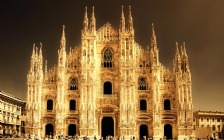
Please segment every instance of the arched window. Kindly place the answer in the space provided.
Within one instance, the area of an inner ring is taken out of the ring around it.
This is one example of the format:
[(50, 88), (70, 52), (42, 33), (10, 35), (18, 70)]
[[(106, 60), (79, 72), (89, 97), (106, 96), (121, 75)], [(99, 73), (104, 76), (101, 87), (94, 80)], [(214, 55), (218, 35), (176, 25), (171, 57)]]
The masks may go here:
[(111, 82), (108, 82), (108, 81), (104, 83), (104, 93), (103, 91), (104, 95), (111, 95), (112, 93), (112, 86)]
[(168, 99), (164, 100), (164, 110), (171, 110), (170, 101), (171, 100)]
[(147, 104), (146, 100), (140, 100), (140, 110), (147, 110)]
[(47, 110), (53, 110), (53, 102), (50, 98), (48, 101), (47, 99)]
[(112, 67), (112, 52), (108, 47), (104, 52), (104, 67)]
[(74, 100), (70, 100), (70, 110), (76, 110), (76, 101)]
[(78, 82), (77, 78), (72, 78), (70, 82), (69, 89), (70, 90), (77, 90), (78, 88)]
[(147, 90), (147, 86), (145, 78), (141, 77), (140, 79), (139, 77), (138, 86), (139, 86), (138, 89), (141, 90)]

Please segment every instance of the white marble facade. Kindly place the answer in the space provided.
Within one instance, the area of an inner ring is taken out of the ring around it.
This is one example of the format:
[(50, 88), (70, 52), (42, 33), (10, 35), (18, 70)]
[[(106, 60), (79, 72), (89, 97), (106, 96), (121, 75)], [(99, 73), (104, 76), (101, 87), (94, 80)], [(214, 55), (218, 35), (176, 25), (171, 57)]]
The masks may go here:
[(173, 69), (170, 70), (160, 63), (159, 54), (154, 26), (152, 25), (151, 43), (147, 49), (140, 46), (135, 40), (135, 34), (130, 6), (126, 18), (122, 6), (119, 29), (115, 28), (108, 22), (98, 29), (96, 29), (96, 21), (93, 7), (90, 19), (87, 15), (87, 7), (85, 10), (80, 45), (73, 47), (67, 52), (65, 27), (64, 25), (59, 49), (58, 50), (58, 63), (53, 67), (47, 70), (47, 62), (43, 62), (42, 49), (42, 44), (33, 46), (33, 50), (30, 62), (30, 67), (27, 77), (27, 110), (26, 133), (40, 135), (42, 138), (48, 135), (56, 136), (61, 135), (74, 135), (94, 137), (104, 137), (110, 135), (116, 137), (122, 137), (129, 138), (134, 137), (138, 139), (144, 136), (156, 139), (165, 138), (174, 138), (183, 139), (188, 138), (192, 135), (193, 127), (193, 116), (192, 93), (191, 87), (192, 85), (190, 67), (189, 69), (188, 56), (185, 47), (185, 43), (179, 45), (176, 42), (176, 53), (173, 60)]

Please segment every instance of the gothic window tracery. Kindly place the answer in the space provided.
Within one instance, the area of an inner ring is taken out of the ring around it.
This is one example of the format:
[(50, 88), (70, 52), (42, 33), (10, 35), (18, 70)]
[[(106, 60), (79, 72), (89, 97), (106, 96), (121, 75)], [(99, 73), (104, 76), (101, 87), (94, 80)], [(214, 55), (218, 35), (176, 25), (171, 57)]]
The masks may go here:
[(138, 85), (138, 89), (141, 90), (147, 90), (147, 86), (145, 78), (141, 77), (140, 79), (139, 77)]
[(69, 89), (70, 90), (77, 90), (78, 88), (78, 82), (77, 78), (72, 78), (70, 82)]
[(112, 67), (112, 53), (111, 49), (107, 48), (104, 52), (104, 59), (103, 57), (104, 61), (104, 67)]

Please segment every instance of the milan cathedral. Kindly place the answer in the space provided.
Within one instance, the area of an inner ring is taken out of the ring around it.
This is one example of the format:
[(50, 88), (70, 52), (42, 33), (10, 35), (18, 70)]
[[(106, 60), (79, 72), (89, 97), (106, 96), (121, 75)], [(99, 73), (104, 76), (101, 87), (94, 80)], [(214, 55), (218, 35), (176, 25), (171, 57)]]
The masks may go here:
[(33, 49), (30, 61), (30, 67), (27, 76), (27, 110), (26, 133), (38, 135), (42, 138), (49, 136), (56, 137), (60, 135), (87, 137), (91, 139), (112, 136), (118, 138), (133, 138), (137, 139), (146, 138), (152, 138), (158, 140), (163, 138), (184, 140), (192, 136), (193, 128), (192, 82), (187, 53), (185, 47), (185, 43), (179, 45), (176, 42), (176, 52), (173, 61), (173, 70), (170, 70), (160, 63), (159, 56), (159, 50), (157, 45), (155, 29), (152, 23), (151, 45), (146, 49), (140, 46), (135, 40), (135, 31), (133, 25), (133, 21), (130, 6), (126, 19), (122, 6), (119, 29), (117, 30), (108, 22), (98, 29), (96, 29), (96, 20), (93, 6), (90, 19), (86, 7), (85, 10), (80, 44), (66, 52), (66, 43), (65, 26), (63, 26), (62, 35), (58, 52), (58, 62), (53, 68), (47, 69), (47, 61), (43, 62), (42, 45), (33, 45)]

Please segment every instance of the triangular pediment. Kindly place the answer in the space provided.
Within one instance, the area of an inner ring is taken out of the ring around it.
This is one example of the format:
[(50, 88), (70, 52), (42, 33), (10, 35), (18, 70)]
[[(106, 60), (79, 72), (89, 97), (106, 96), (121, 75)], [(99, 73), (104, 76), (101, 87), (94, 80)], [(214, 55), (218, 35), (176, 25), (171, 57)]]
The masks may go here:
[(102, 26), (102, 27), (97, 30), (97, 36), (98, 40), (105, 41), (109, 41), (118, 40), (118, 33), (112, 26), (108, 21), (107, 23)]

